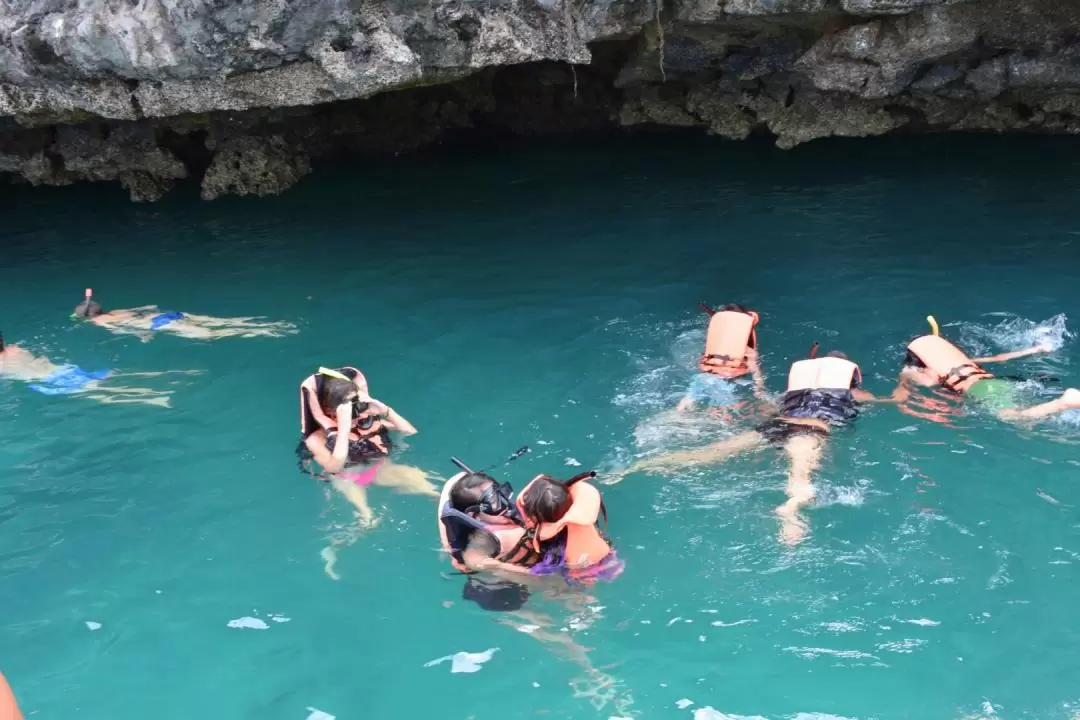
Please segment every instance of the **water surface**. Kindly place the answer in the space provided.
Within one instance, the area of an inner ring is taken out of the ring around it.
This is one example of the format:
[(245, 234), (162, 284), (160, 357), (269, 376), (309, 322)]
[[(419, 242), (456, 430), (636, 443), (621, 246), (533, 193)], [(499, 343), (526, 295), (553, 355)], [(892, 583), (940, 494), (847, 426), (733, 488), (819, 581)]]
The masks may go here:
[[(882, 406), (836, 437), (820, 475), (821, 504), (809, 513), (813, 535), (795, 551), (778, 544), (772, 509), (782, 500), (783, 468), (773, 451), (669, 479), (637, 475), (605, 491), (613, 536), (629, 568), (615, 584), (597, 588), (583, 613), (543, 599), (532, 606), (559, 635), (590, 649), (591, 676), (552, 646), (461, 599), (461, 583), (438, 554), (433, 503), (375, 490), (382, 525), (340, 552), (338, 583), (325, 576), (319, 552), (353, 525), (348, 506), (295, 468), (297, 383), (318, 365), (356, 364), (367, 374), (373, 391), (420, 427), (401, 460), (448, 476), (451, 453), (483, 466), (528, 443), (533, 450), (504, 474), (519, 488), (534, 474), (616, 467), (658, 448), (690, 445), (735, 431), (714, 418), (678, 428), (651, 419), (682, 396), (704, 335), (697, 301), (748, 303), (763, 312), (760, 340), (770, 386), (779, 391), (788, 365), (818, 339), (861, 363), (871, 391), (890, 392), (904, 344), (932, 312), (973, 353), (1016, 349), (1046, 336), (1064, 345), (1052, 356), (1014, 363), (1009, 372), (1054, 375), (1062, 382), (1028, 384), (1032, 402), (1080, 382), (1077, 345), (1064, 334), (1079, 299), (1080, 144), (1070, 139), (939, 138), (820, 142), (785, 153), (765, 146), (669, 135), (474, 147), (327, 169), (280, 198), (199, 202), (191, 189), (154, 206), (134, 205), (109, 188), (5, 189), (0, 282), (4, 335), (60, 362), (135, 371), (200, 368), (206, 374), (177, 382), (172, 410), (39, 396), (20, 384), (0, 384), (0, 663), (28, 712), (43, 718), (306, 718), (314, 707), (339, 718), (688, 718), (763, 717), (928, 718), (1072, 718), (1080, 709), (1080, 575), (1080, 417), (1063, 417), (1026, 430), (969, 410), (945, 427)], [(66, 316), (89, 284), (107, 306), (158, 305), (212, 315), (264, 315), (300, 325), (293, 337), (194, 343), (163, 335), (146, 344), (70, 323)], [(472, 675), (430, 660), (493, 648), (499, 650)], [(243, 617), (262, 619), (266, 630), (227, 627)]]

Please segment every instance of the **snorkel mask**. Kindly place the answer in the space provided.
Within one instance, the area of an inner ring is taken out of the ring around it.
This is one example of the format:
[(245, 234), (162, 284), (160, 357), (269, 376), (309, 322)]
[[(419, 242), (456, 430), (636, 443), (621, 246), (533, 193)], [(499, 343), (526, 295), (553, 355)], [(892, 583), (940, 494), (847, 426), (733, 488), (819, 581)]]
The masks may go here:
[(521, 521), (513, 496), (513, 489), (509, 483), (493, 482), (483, 490), (478, 504), (470, 508), (467, 512), (477, 512), (498, 517), (507, 517), (520, 525)]

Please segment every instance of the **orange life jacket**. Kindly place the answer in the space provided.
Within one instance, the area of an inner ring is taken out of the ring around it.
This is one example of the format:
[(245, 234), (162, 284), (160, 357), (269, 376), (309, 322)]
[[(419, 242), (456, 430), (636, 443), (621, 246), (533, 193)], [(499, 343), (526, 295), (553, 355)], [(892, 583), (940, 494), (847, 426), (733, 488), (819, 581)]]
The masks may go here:
[(861, 372), (857, 364), (846, 359), (833, 357), (822, 357), (801, 360), (793, 363), (789, 371), (787, 392), (791, 393), (803, 390), (822, 389), (849, 390), (855, 380), (861, 380)]
[[(300, 385), (300, 420), (302, 437), (306, 438), (319, 427), (327, 431), (337, 429), (337, 419), (325, 414), (320, 406), (318, 395), (325, 377), (319, 373), (315, 373), (306, 378)], [(337, 370), (342, 374), (354, 380), (359, 380), (361, 388), (367, 393), (367, 380), (360, 371), (355, 368), (347, 366)]]
[(699, 363), (699, 370), (726, 378), (736, 378), (749, 372), (747, 357), (750, 348), (756, 348), (756, 333), (755, 328), (759, 321), (759, 314), (752, 312), (746, 313), (735, 311), (721, 311), (712, 313), (707, 330), (705, 351)]
[(563, 559), (566, 571), (571, 578), (576, 571), (583, 571), (601, 562), (611, 554), (612, 548), (599, 530), (598, 521), (601, 514), (606, 515), (600, 493), (594, 486), (583, 481), (574, 482), (568, 489), (572, 504), (560, 520), (550, 523), (539, 523), (528, 517), (524, 507), (524, 498), (533, 484), (546, 476), (538, 475), (522, 490), (517, 499), (517, 507), (531, 535), (534, 550), (540, 553), (540, 543), (553, 539), (565, 530), (567, 534)]
[(450, 502), (450, 490), (466, 473), (462, 472), (453, 476), (444, 484), (438, 505), (438, 515), (440, 539), (443, 551), (447, 553), (453, 566), (461, 572), (473, 572), (464, 564), (463, 555), (473, 531), (484, 533), (495, 540), (498, 550), (492, 557), (502, 562), (526, 566), (533, 565), (539, 558), (539, 554), (530, 549), (526, 534), (526, 527), (512, 523), (486, 523), (469, 514), (454, 508)]
[(23, 720), (23, 716), (18, 707), (14, 694), (4, 676), (0, 673), (0, 720)]
[(964, 393), (980, 380), (994, 377), (991, 373), (982, 368), (952, 343), (937, 335), (924, 335), (915, 339), (907, 346), (907, 350), (920, 360), (930, 372), (936, 375), (941, 385), (955, 393)]

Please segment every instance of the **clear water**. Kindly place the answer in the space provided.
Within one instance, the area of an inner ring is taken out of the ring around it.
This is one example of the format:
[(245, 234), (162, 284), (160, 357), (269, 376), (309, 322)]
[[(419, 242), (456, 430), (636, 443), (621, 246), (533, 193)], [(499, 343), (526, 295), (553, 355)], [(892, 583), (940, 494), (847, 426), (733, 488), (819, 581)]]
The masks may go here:
[[(4, 335), (62, 362), (130, 370), (201, 369), (207, 374), (178, 382), (172, 410), (40, 396), (13, 382), (0, 384), (0, 663), (28, 712), (42, 718), (307, 718), (313, 707), (338, 718), (693, 718), (761, 717), (930, 718), (1071, 718), (1080, 711), (1080, 485), (1080, 418), (1064, 417), (1022, 430), (970, 411), (946, 426), (880, 407), (835, 441), (819, 476), (823, 503), (810, 513), (812, 536), (794, 551), (778, 543), (772, 508), (782, 500), (783, 468), (771, 452), (667, 480), (638, 475), (605, 490), (613, 535), (629, 566), (622, 579), (594, 591), (588, 623), (561, 601), (535, 603), (554, 635), (586, 646), (594, 675), (552, 645), (461, 600), (461, 584), (438, 554), (433, 502), (374, 490), (382, 525), (340, 552), (338, 583), (325, 576), (319, 552), (353, 523), (350, 508), (294, 468), (297, 382), (319, 364), (358, 364), (375, 392), (420, 427), (401, 459), (449, 475), (449, 454), (486, 465), (528, 442), (533, 451), (506, 470), (517, 487), (538, 471), (569, 474), (580, 466), (616, 467), (660, 447), (686, 446), (733, 431), (709, 417), (691, 426), (657, 423), (653, 415), (678, 401), (704, 334), (696, 300), (746, 302), (764, 311), (761, 342), (772, 388), (815, 339), (845, 350), (862, 365), (871, 391), (890, 391), (903, 344), (934, 312), (949, 335), (980, 351), (1017, 348), (1045, 335), (1064, 345), (1054, 356), (1017, 363), (1013, 371), (1055, 374), (1062, 383), (1029, 384), (1032, 401), (1080, 383), (1077, 345), (1065, 333), (1080, 297), (1080, 146), (1073, 140), (966, 138), (817, 143), (791, 152), (671, 135), (464, 149), (327, 171), (279, 199), (199, 202), (192, 192), (153, 206), (132, 205), (108, 188), (5, 189), (0, 286)], [(86, 284), (114, 308), (148, 304), (216, 315), (265, 315), (301, 325), (295, 337), (194, 343), (163, 335), (145, 344), (66, 320)], [(432, 659), (500, 648), (472, 675)], [(243, 616), (264, 620), (267, 630), (228, 627)]]

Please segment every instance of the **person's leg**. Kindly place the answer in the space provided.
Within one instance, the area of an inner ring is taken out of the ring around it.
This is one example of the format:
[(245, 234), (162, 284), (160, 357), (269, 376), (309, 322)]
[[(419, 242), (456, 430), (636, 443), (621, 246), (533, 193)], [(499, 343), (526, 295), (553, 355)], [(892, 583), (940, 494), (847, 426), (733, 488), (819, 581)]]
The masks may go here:
[(629, 473), (647, 470), (671, 471), (677, 466), (708, 464), (719, 462), (739, 453), (763, 448), (767, 443), (758, 431), (749, 431), (700, 448), (663, 454), (636, 462), (625, 470), (621, 471), (612, 479), (607, 480), (607, 484), (613, 484)]
[(353, 504), (357, 511), (361, 526), (367, 528), (372, 528), (379, 523), (368, 501), (365, 488), (358, 485), (349, 479), (335, 477), (331, 479), (332, 486)]
[(1080, 409), (1080, 390), (1073, 388), (1068, 389), (1057, 399), (1025, 409), (1002, 409), (997, 412), (997, 418), (1007, 421), (1035, 420), (1043, 418), (1070, 410)]
[(437, 498), (440, 496), (440, 491), (435, 485), (428, 481), (426, 473), (421, 469), (411, 466), (396, 464), (385, 460), (374, 475), (374, 484), (386, 487), (391, 487), (403, 493), (424, 495)]
[(788, 500), (774, 510), (781, 520), (780, 539), (791, 546), (804, 540), (808, 527), (799, 514), (800, 509), (812, 501), (815, 493), (812, 482), (812, 474), (819, 467), (825, 440), (822, 436), (805, 432), (791, 436), (785, 443), (784, 448), (790, 463), (786, 489)]

